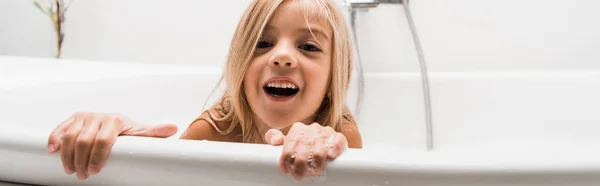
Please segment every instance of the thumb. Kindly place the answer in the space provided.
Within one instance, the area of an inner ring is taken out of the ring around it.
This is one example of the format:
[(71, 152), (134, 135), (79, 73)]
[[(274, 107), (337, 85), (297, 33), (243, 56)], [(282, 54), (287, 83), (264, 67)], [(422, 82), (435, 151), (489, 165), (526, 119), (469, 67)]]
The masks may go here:
[(121, 135), (139, 136), (150, 137), (166, 138), (171, 136), (175, 134), (178, 130), (178, 129), (177, 125), (173, 124), (160, 124), (162, 125), (149, 126), (145, 126), (133, 127), (129, 130), (127, 130), (121, 133)]
[(275, 146), (283, 145), (284, 141), (284, 137), (285, 137), (281, 131), (276, 129), (269, 129), (265, 135), (265, 138), (268, 144)]

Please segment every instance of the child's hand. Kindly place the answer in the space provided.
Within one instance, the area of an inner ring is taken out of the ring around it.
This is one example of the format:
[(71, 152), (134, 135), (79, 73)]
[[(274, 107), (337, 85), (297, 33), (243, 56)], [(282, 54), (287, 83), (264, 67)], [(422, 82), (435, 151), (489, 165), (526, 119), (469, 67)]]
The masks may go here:
[(309, 125), (297, 122), (293, 124), (286, 137), (279, 130), (271, 129), (265, 134), (265, 138), (269, 144), (276, 146), (283, 145), (283, 152), (280, 159), (280, 169), (285, 173), (291, 173), (296, 180), (302, 180), (306, 175), (317, 176), (322, 172), (328, 160), (333, 160), (339, 156), (347, 146), (347, 140), (344, 135), (335, 131), (330, 127), (324, 127), (316, 123)]
[(119, 135), (141, 136), (154, 137), (169, 137), (177, 132), (177, 125), (169, 124), (154, 126), (144, 126), (136, 123), (122, 116), (118, 115), (91, 113), (76, 113), (58, 126), (54, 130), (49, 137), (48, 146), (48, 153), (54, 153), (61, 150), (61, 159), (66, 173), (69, 174), (77, 173), (77, 177), (82, 180), (98, 173), (102, 169), (114, 143)]

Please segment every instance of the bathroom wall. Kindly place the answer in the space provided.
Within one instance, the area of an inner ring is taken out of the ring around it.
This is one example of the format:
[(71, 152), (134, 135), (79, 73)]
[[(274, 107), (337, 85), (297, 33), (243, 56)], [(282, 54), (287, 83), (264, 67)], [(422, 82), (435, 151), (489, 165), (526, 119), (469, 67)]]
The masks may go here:
[[(69, 59), (82, 59), (129, 62), (222, 66), (227, 53), (229, 42), (239, 19), (249, 0), (221, 1), (206, 1), (180, 0), (166, 2), (160, 1), (127, 0), (123, 1), (111, 0), (75, 0), (68, 12), (65, 27), (66, 37), (63, 44), (62, 57)], [(410, 34), (407, 28), (401, 5), (381, 5), (379, 8), (358, 12), (357, 29), (362, 57), (368, 61), (363, 64), (366, 72), (397, 72), (416, 71), (416, 55)], [(0, 55), (14, 55), (48, 57), (53, 57), (55, 53), (55, 35), (50, 19), (35, 8), (32, 0), (0, 0)]]
[(597, 10), (600, 2), (584, 0), (511, 0), (507, 1), (487, 0), (412, 0), (410, 5), (430, 73), (430, 83), (432, 99), (435, 149), (485, 149), (496, 150), (509, 148), (532, 149), (546, 148), (585, 149), (590, 146), (597, 146), (600, 117), (597, 113), (600, 109), (599, 89), (600, 69), (600, 14)]
[[(76, 0), (67, 12), (65, 27), (65, 36), (62, 57), (66, 59), (81, 59), (146, 63), (160, 63), (222, 66), (228, 47), (228, 43), (239, 18), (247, 4), (249, 0), (237, 0), (236, 3), (224, 2), (220, 3), (216, 1), (208, 3), (204, 1), (182, 0), (173, 1), (113, 0)], [(31, 0), (0, 0), (0, 26), (3, 30), (0, 34), (0, 55), (17, 55), (47, 57), (53, 57), (56, 49), (54, 33), (50, 19), (44, 15), (36, 8)]]
[(598, 49), (600, 45), (600, 14), (596, 10), (600, 5), (599, 1), (579, 0), (511, 0), (507, 1), (487, 0), (411, 0), (411, 7), (424, 50), (427, 56), (429, 71), (467, 71), (471, 72), (498, 71), (548, 70), (570, 68), (600, 68)]

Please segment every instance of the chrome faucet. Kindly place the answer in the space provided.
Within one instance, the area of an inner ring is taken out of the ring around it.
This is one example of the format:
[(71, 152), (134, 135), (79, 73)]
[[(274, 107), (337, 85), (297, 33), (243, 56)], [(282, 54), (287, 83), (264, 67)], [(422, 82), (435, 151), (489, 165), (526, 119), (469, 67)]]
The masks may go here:
[(360, 109), (362, 104), (364, 92), (364, 77), (361, 55), (358, 45), (358, 39), (356, 31), (356, 15), (358, 11), (367, 11), (371, 8), (376, 8), (380, 4), (399, 4), (403, 3), (403, 0), (343, 0), (344, 6), (348, 7), (350, 14), (350, 25), (352, 30), (354, 43), (354, 48), (356, 55), (356, 60), (355, 66), (357, 71), (358, 77), (357, 76), (358, 82), (358, 91), (357, 100), (355, 108), (355, 114), (358, 118), (360, 114)]
[(345, 6), (349, 7), (350, 17), (350, 25), (352, 29), (354, 38), (354, 45), (358, 60), (356, 67), (358, 72), (358, 90), (359, 88), (357, 103), (355, 111), (358, 116), (362, 102), (364, 91), (364, 77), (360, 55), (358, 48), (356, 29), (356, 14), (358, 10), (367, 11), (372, 8), (376, 8), (380, 4), (403, 4), (404, 11), (409, 24), (409, 28), (412, 34), (414, 43), (419, 57), (419, 62), (421, 70), (423, 92), (424, 96), (426, 131), (426, 146), (427, 150), (433, 150), (433, 127), (432, 114), (430, 90), (429, 86), (428, 73), (422, 47), (413, 21), (411, 11), (410, 12), (409, 0), (344, 0)]
[(378, 6), (380, 4), (402, 4), (403, 2), (403, 0), (346, 0), (345, 2), (350, 5), (350, 7), (354, 9), (367, 8), (374, 8)]

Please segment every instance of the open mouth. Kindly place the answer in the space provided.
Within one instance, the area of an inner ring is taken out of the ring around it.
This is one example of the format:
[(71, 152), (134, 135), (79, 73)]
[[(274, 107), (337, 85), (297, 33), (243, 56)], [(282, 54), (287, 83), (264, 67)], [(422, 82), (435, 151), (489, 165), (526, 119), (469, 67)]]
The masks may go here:
[(299, 89), (295, 84), (287, 82), (273, 82), (269, 83), (265, 86), (263, 88), (267, 94), (268, 94), (274, 97), (281, 98), (290, 97), (296, 95), (299, 91)]

